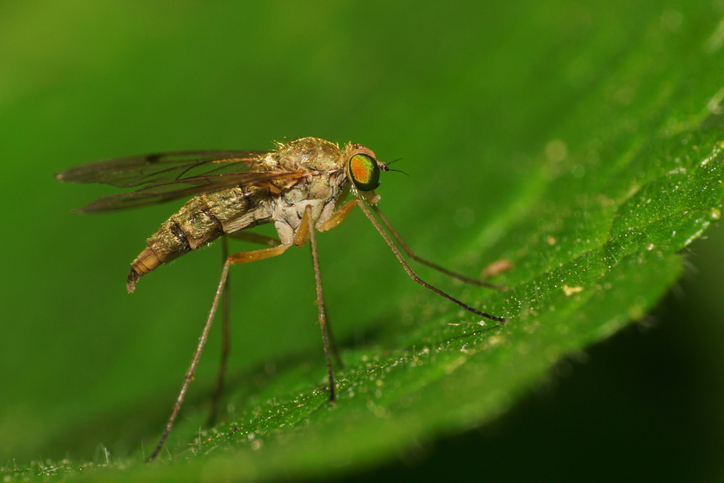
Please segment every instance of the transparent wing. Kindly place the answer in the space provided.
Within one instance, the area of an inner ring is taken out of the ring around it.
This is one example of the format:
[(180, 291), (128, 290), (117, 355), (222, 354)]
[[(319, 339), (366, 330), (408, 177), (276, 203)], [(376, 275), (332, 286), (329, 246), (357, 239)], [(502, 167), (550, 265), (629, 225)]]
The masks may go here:
[(56, 179), (62, 182), (87, 183), (102, 183), (124, 188), (172, 182), (213, 173), (217, 174), (252, 170), (255, 161), (267, 153), (260, 151), (208, 151), (187, 151), (162, 153), (125, 157), (108, 160), (76, 167), (57, 174)]
[(204, 192), (214, 191), (239, 185), (268, 185), (271, 181), (292, 180), (299, 179), (306, 174), (302, 171), (254, 171), (256, 161), (266, 153), (255, 151), (188, 151), (127, 157), (114, 159), (77, 167), (57, 174), (55, 178), (62, 182), (89, 183), (103, 183), (124, 188), (141, 187), (135, 191), (127, 193), (119, 193), (97, 199), (90, 204), (76, 211), (81, 213), (100, 212), (127, 209), (150, 205), (187, 197)]

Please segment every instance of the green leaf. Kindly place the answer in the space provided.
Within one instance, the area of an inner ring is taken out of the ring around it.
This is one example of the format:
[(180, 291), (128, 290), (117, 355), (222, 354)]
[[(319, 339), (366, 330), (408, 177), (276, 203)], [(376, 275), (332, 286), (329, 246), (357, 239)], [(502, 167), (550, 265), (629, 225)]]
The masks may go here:
[[(178, 6), (80, 3), (74, 8), (10, 3), (0, 26), (6, 93), (0, 108), (0, 128), (11, 135), (3, 148), (10, 175), (2, 180), (3, 205), (11, 207), (4, 234), (9, 245), (3, 319), (10, 320), (1, 348), (3, 400), (0, 409), (4, 479), (91, 474), (89, 478), (203, 480), (327, 477), (382, 463), (425, 441), (479, 426), (501, 414), (550, 376), (551, 368), (646, 316), (683, 272), (682, 250), (720, 218), (724, 186), (722, 12), (711, 2), (579, 4), (563, 1), (498, 5), (374, 4)], [(477, 317), (409, 280), (370, 223), (357, 213), (337, 229), (318, 237), (327, 308), (346, 366), (335, 370), (338, 403), (329, 406), (308, 249), (232, 271), (232, 364), (220, 423), (204, 427), (219, 349), (210, 343), (181, 414), (158, 462), (142, 464), (157, 441), (209, 306), (218, 275), (218, 250), (191, 254), (143, 279), (132, 297), (122, 294), (127, 266), (149, 236), (177, 207), (167, 206), (103, 217), (74, 217), (67, 212), (109, 191), (54, 184), (51, 173), (92, 159), (166, 150), (218, 148), (263, 149), (273, 140), (307, 135), (366, 144), (383, 160), (404, 157), (398, 166), (411, 176), (383, 173), (380, 207), (417, 254), (474, 277), (495, 260), (509, 260), (513, 267), (493, 278), (509, 290), (496, 291), (463, 284), (423, 267), (414, 266), (420, 277), (482, 311), (508, 319), (504, 325)]]

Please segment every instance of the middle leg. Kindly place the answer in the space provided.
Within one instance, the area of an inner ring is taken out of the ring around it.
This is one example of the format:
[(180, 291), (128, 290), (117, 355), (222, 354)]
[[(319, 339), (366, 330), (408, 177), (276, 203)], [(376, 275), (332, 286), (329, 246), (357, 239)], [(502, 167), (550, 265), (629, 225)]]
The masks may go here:
[(307, 205), (300, 225), (294, 238), (294, 242), (296, 246), (300, 246), (309, 238), (310, 240), (316, 288), (319, 321), (321, 329), (329, 381), (329, 388), (330, 392), (329, 403), (334, 403), (336, 398), (335, 393), (334, 378), (331, 360), (329, 339), (323, 290), (322, 286), (317, 247), (314, 222), (312, 218), (312, 210), (311, 206)]

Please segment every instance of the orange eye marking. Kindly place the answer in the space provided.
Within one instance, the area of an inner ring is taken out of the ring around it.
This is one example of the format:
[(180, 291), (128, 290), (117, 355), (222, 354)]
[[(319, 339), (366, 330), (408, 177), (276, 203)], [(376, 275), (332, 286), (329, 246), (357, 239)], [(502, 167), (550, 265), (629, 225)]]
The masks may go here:
[(369, 182), (371, 175), (372, 171), (373, 171), (369, 163), (365, 162), (364, 158), (360, 159), (360, 157), (356, 156), (352, 159), (351, 168), (352, 172), (352, 176), (360, 183), (365, 184)]
[(349, 162), (350, 177), (357, 188), (362, 191), (369, 191), (373, 190), (379, 186), (379, 177), (380, 169), (375, 159), (368, 155), (360, 153), (353, 156)]

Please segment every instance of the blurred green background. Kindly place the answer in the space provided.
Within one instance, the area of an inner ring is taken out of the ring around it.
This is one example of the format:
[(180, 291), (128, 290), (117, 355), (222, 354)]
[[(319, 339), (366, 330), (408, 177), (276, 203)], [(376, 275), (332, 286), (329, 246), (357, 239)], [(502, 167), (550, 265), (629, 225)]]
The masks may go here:
[[(161, 2), (3, 2), (0, 6), (0, 131), (3, 261), (0, 297), (0, 465), (47, 458), (94, 458), (102, 444), (121, 454), (135, 448), (139, 434), (153, 434), (163, 421), (189, 359), (219, 276), (220, 256), (218, 246), (188, 256), (142, 280), (132, 297), (124, 292), (128, 265), (176, 204), (104, 216), (75, 216), (69, 211), (112, 191), (103, 187), (59, 185), (52, 174), (75, 165), (116, 156), (181, 149), (267, 149), (276, 141), (311, 135), (342, 143), (353, 141), (367, 145), (383, 160), (405, 158), (398, 166), (411, 175), (387, 175), (380, 190), (384, 212), (418, 252), (448, 263), (475, 234), (473, 228), (507, 207), (514, 194), (499, 179), (524, 178), (576, 100), (587, 93), (612, 64), (656, 22), (680, 36), (681, 56), (722, 27), (722, 2), (592, 2), (582, 5), (562, 0), (542, 2), (427, 4), (408, 2), (223, 3)], [(425, 443), (373, 472), (375, 477), (443, 477), (459, 472), (490, 479), (630, 479), (715, 480), (724, 476), (718, 457), (724, 450), (724, 323), (722, 232), (717, 226), (686, 252), (688, 272), (660, 307), (644, 321), (585, 353), (585, 359), (560, 364), (548, 383), (495, 423), (456, 438)], [(319, 333), (315, 327), (314, 284), (306, 248), (234, 272), (232, 373), (281, 358), (319, 352)], [(339, 341), (351, 345), (370, 336), (400, 298), (416, 289), (358, 213), (334, 231), (319, 238), (326, 296)], [(198, 386), (210, 387), (218, 359), (217, 326), (197, 375)], [(385, 297), (374, 302), (349, 296), (356, 284), (374, 284)], [(489, 179), (478, 175), (479, 163), (485, 163)]]

